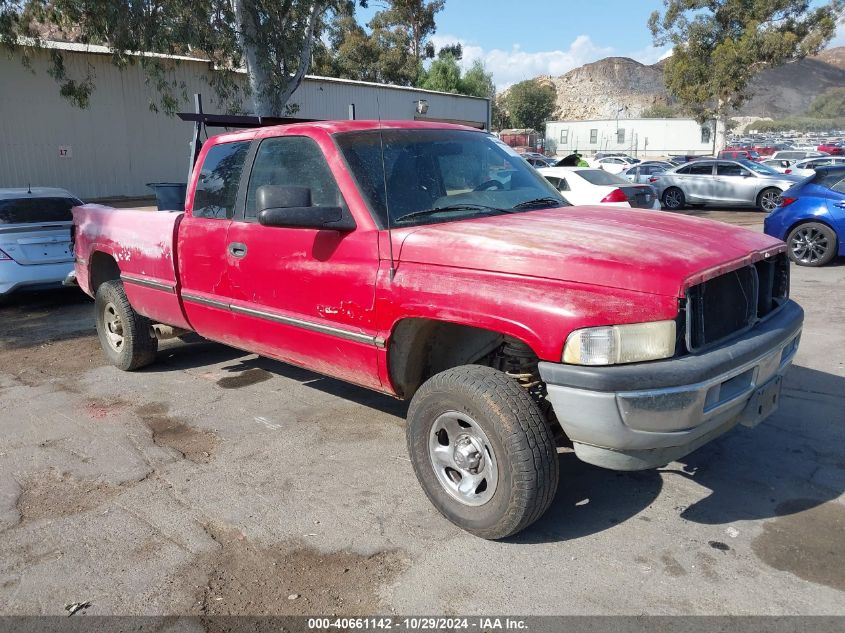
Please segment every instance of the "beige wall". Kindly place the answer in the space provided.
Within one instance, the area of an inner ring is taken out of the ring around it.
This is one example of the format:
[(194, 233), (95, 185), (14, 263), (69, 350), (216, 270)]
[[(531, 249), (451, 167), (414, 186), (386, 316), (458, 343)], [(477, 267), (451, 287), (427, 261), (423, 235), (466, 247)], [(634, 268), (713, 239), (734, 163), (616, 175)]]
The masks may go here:
[[(47, 51), (35, 51), (32, 72), (15, 59), (0, 53), (0, 187), (52, 186), (66, 188), (84, 199), (118, 196), (144, 196), (152, 194), (144, 183), (162, 181), (186, 181), (191, 125), (149, 109), (150, 88), (145, 85), (143, 72), (137, 64), (118, 71), (107, 55), (68, 51), (64, 53), (69, 77), (84, 77), (86, 65), (90, 63), (97, 84), (88, 109), (77, 109), (59, 95), (58, 85), (46, 72), (50, 61)], [(379, 101), (383, 119), (414, 119), (416, 99), (425, 98), (429, 103), (428, 117), (474, 121), (487, 124), (489, 101), (437, 93), (308, 78), (291, 99), (300, 106), (298, 117), (318, 119), (347, 118), (349, 103), (355, 103), (357, 118), (377, 118)], [(172, 78), (185, 85), (187, 94), (202, 93), (206, 112), (219, 112), (204, 79), (208, 67), (202, 62), (184, 61), (177, 67)], [(179, 109), (193, 111), (193, 102), (184, 102)], [(69, 148), (69, 157), (60, 156), (63, 148)]]

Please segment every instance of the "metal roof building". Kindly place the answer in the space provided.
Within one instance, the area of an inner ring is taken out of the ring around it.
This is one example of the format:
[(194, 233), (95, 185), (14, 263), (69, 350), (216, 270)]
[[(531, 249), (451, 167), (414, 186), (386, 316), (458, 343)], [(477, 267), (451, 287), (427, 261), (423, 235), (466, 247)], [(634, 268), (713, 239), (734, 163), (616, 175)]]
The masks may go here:
[[(149, 103), (153, 87), (148, 85), (139, 63), (120, 70), (112, 64), (106, 47), (50, 42), (47, 49), (33, 49), (31, 69), (24, 67), (18, 58), (0, 54), (0, 140), (0, 187), (54, 186), (67, 189), (85, 200), (125, 196), (150, 196), (146, 182), (185, 182), (192, 126), (174, 117), (151, 111)], [(455, 122), (489, 130), (490, 104), (487, 99), (396, 86), (312, 76), (307, 76), (290, 101), (298, 106), (295, 116), (305, 119), (347, 119), (353, 103), (357, 119), (371, 119), (387, 119), (412, 119)], [(89, 68), (95, 77), (95, 89), (87, 109), (79, 109), (60, 96), (58, 84), (48, 75), (50, 48), (62, 49), (69, 78), (84, 76)], [(170, 78), (188, 94), (203, 93), (205, 113), (222, 113), (214, 105), (212, 92), (205, 79), (209, 69), (207, 61), (177, 56), (178, 62)], [(192, 101), (180, 104), (179, 110), (194, 111)], [(417, 113), (420, 100), (426, 102), (427, 113)]]

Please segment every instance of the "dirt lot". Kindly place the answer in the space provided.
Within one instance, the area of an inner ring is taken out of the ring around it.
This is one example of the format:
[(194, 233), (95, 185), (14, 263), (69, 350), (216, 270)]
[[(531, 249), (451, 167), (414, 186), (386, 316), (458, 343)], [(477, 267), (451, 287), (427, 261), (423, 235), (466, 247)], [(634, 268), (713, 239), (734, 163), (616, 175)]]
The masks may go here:
[[(362, 614), (367, 613), (544, 614), (845, 614), (845, 346), (844, 263), (818, 270), (794, 269), (792, 294), (808, 311), (802, 344), (778, 413), (755, 430), (740, 428), (661, 471), (621, 474), (594, 468), (562, 454), (560, 491), (548, 515), (524, 534), (504, 543), (485, 542), (460, 531), (435, 513), (418, 486), (404, 451), (403, 403), (302, 370), (206, 342), (167, 344), (153, 367), (129, 375), (106, 365), (94, 333), (92, 303), (72, 291), (19, 297), (0, 311), (0, 614), (63, 614), (66, 603), (91, 601), (87, 614)], [(695, 212), (759, 229), (759, 212)]]

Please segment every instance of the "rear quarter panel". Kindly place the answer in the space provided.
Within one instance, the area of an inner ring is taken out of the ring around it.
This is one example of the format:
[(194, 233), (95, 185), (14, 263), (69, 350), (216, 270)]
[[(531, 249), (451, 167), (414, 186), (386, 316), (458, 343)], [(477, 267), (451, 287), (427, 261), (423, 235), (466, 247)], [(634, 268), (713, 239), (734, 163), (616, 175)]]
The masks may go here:
[(182, 213), (168, 213), (134, 209), (117, 209), (105, 206), (88, 204), (74, 208), (76, 274), (82, 290), (93, 297), (96, 290), (93, 285), (99, 253), (110, 256), (118, 266), (127, 296), (134, 309), (157, 322), (188, 328), (177, 294), (177, 276), (174, 247), (176, 233), (182, 217)]

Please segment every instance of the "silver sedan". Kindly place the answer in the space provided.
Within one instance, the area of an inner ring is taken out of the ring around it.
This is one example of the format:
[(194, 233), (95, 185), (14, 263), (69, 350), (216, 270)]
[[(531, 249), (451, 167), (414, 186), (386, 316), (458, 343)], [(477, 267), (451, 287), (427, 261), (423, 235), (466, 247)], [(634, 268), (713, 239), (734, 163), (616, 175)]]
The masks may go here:
[(779, 203), (782, 192), (801, 181), (802, 177), (782, 174), (768, 166), (745, 160), (698, 160), (662, 174), (656, 184), (663, 207), (672, 210), (680, 209), (689, 204), (707, 204), (725, 206), (750, 206), (771, 212)]

